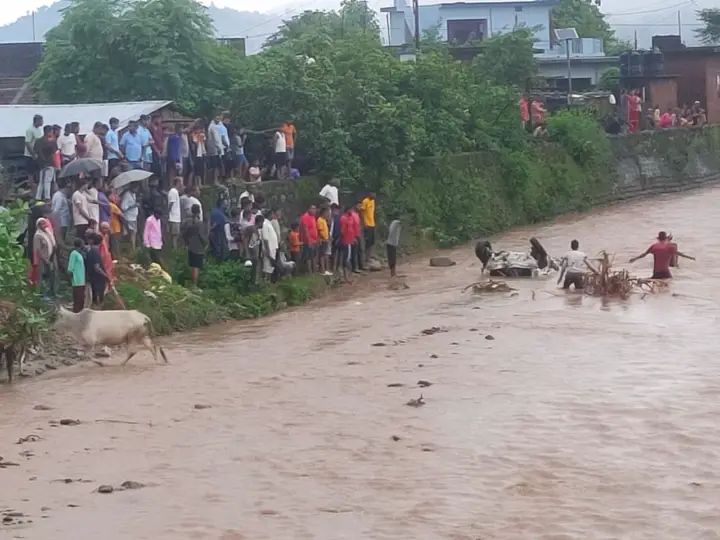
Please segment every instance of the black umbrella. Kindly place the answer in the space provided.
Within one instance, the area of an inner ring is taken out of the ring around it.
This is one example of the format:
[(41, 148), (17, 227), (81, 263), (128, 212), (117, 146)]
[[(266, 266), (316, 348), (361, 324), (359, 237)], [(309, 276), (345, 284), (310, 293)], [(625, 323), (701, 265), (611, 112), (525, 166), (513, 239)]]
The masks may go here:
[(81, 173), (90, 174), (102, 170), (103, 165), (102, 161), (89, 158), (80, 158), (68, 163), (60, 172), (59, 178), (62, 178), (81, 175)]

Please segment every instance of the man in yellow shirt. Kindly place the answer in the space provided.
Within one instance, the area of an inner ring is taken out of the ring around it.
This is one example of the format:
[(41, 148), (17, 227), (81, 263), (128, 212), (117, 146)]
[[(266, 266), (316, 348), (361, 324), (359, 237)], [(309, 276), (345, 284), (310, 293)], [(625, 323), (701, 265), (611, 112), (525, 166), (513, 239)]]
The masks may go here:
[(326, 207), (320, 209), (320, 214), (317, 220), (317, 226), (319, 247), (318, 252), (318, 258), (319, 270), (322, 275), (333, 275), (329, 270), (328, 265), (330, 241), (330, 233), (328, 223), (330, 210)]
[(366, 261), (369, 261), (373, 255), (373, 247), (375, 243), (375, 229), (376, 225), (375, 216), (375, 211), (376, 201), (375, 194), (371, 192), (361, 201), (361, 212), (363, 221), (364, 229), (365, 253)]

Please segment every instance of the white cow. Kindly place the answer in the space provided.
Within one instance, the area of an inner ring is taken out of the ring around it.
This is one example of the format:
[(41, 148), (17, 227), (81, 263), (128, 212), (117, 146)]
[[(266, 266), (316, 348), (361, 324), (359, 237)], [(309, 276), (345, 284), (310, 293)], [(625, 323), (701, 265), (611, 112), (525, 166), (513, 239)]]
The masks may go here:
[(97, 311), (86, 309), (77, 314), (60, 307), (54, 329), (71, 336), (86, 347), (93, 351), (96, 345), (108, 346), (127, 345), (128, 355), (123, 364), (127, 363), (137, 352), (138, 347), (146, 347), (152, 354), (157, 363), (159, 350), (166, 364), (168, 360), (162, 347), (156, 346), (152, 339), (152, 327), (151, 320), (144, 314), (135, 310), (119, 311)]

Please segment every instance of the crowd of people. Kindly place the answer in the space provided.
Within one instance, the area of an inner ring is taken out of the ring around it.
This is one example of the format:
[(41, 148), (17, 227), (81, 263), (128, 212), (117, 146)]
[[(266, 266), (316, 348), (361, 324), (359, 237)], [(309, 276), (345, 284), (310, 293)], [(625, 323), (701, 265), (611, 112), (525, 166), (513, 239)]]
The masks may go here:
[[(196, 287), (207, 253), (218, 261), (236, 261), (254, 270), (256, 278), (272, 282), (296, 272), (336, 275), (350, 282), (350, 273), (362, 273), (375, 254), (376, 196), (370, 192), (342, 207), (337, 181), (330, 180), (317, 195), (317, 200), (305, 212), (286, 223), (281, 209), (269, 207), (260, 190), (261, 173), (248, 166), (244, 193), (232, 201), (227, 184), (217, 183), (219, 198), (212, 209), (203, 208), (200, 191), (201, 178), (183, 175), (187, 167), (197, 172), (199, 161), (189, 164), (184, 157), (186, 147), (191, 153), (214, 146), (217, 152), (234, 132), (218, 115), (206, 132), (176, 126), (175, 132), (164, 137), (162, 149), (153, 144), (160, 136), (161, 127), (158, 117), (131, 122), (122, 137), (117, 133), (118, 121), (112, 118), (108, 127), (98, 121), (91, 132), (79, 138), (77, 124), (69, 124), (61, 135), (55, 126), (46, 126), (38, 139), (29, 129), (25, 144), (37, 166), (37, 189), (24, 238), (26, 253), (31, 262), (30, 282), (39, 287), (46, 299), (56, 297), (59, 280), (67, 274), (73, 289), (73, 307), (76, 312), (86, 307), (103, 305), (106, 292), (115, 290), (115, 269), (123, 244), (129, 256), (135, 253), (140, 245), (160, 271), (164, 267), (163, 254), (167, 247), (186, 250), (192, 282)], [(288, 123), (272, 135), (276, 157), (272, 165), (274, 173), (284, 178), (294, 156), (295, 127)], [(224, 154), (212, 153), (205, 169), (223, 175), (237, 166), (239, 175), (248, 163), (234, 158), (243, 155), (241, 139), (228, 160)], [(56, 173), (83, 156), (105, 163), (97, 171), (69, 176)], [(393, 276), (400, 233), (399, 220), (391, 224), (387, 252)], [(112, 181), (120, 174), (138, 169), (147, 170), (149, 181), (132, 181), (116, 190)], [(42, 124), (42, 117), (34, 117), (32, 131)], [(202, 142), (200, 148), (190, 140)], [(211, 142), (216, 135), (220, 143)]]
[(699, 101), (679, 107), (668, 107), (663, 110), (657, 105), (643, 107), (642, 93), (638, 90), (627, 91), (623, 89), (620, 93), (619, 106), (621, 119), (627, 127), (627, 131), (634, 133), (644, 129), (659, 129), (701, 127), (707, 124), (707, 113)]
[[(25, 132), (25, 168), (37, 186), (35, 196), (37, 200), (50, 200), (52, 193), (58, 188), (57, 181), (61, 169), (76, 159), (89, 158), (103, 163), (103, 177), (110, 177), (124, 169), (143, 169), (153, 172), (167, 187), (177, 175), (182, 177), (187, 185), (197, 185), (229, 178), (258, 182), (267, 179), (298, 178), (300, 173), (294, 165), (297, 130), (291, 120), (271, 129), (257, 131), (240, 127), (228, 113), (217, 114), (209, 123), (199, 118), (191, 124), (177, 123), (169, 128), (160, 115), (146, 116), (129, 122), (126, 130), (121, 134), (119, 119), (110, 117), (108, 124), (98, 121), (86, 134), (81, 134), (79, 122), (71, 122), (62, 127), (58, 125), (44, 125), (42, 115), (35, 115), (31, 125)], [(251, 158), (246, 151), (248, 137), (253, 135), (262, 139)]]

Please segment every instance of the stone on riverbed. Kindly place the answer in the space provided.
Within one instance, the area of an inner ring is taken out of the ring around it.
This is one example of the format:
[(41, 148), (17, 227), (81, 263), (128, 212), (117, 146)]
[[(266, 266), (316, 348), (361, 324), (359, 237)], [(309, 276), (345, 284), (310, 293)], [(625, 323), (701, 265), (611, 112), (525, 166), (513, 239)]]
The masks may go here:
[(434, 257), (430, 259), (430, 266), (435, 267), (448, 267), (453, 266), (457, 263), (448, 257)]

